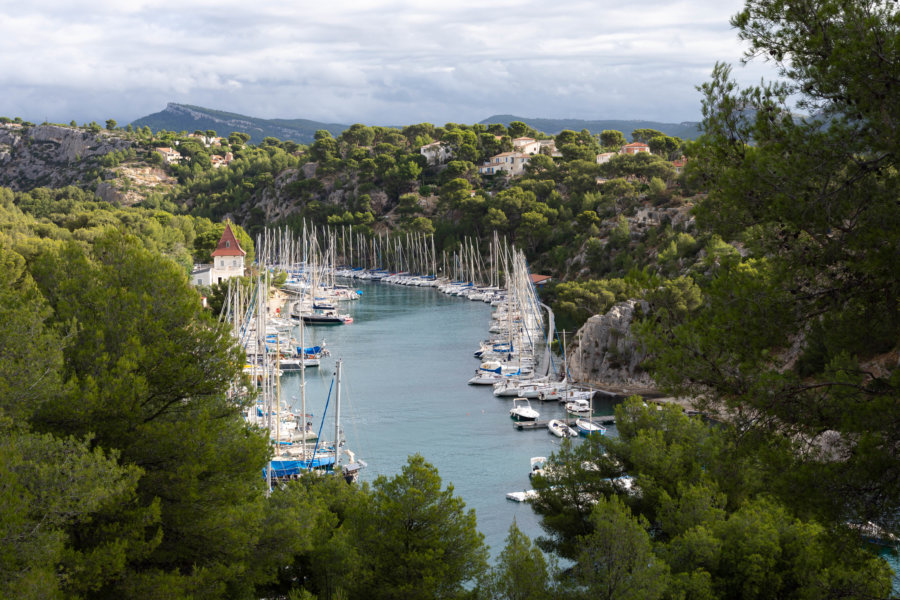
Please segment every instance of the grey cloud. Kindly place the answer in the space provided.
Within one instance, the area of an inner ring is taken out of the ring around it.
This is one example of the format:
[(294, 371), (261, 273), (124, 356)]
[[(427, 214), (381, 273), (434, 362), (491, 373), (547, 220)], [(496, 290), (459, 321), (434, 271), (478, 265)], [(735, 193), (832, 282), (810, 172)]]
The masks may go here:
[[(646, 0), (642, 2), (502, 0), (488, 4), (467, 0), (431, 5), (412, 0), (396, 2), (351, 0), (333, 3), (205, 1), (101, 2), (40, 0), (5, 12), (15, 16), (0, 22), (1, 84), (0, 115), (59, 121), (115, 118), (123, 122), (161, 109), (170, 100), (265, 117), (299, 117), (350, 123), (401, 124), (414, 121), (471, 122), (496, 113), (515, 113), (525, 116), (686, 120), (699, 118), (699, 96), (694, 87), (708, 76), (716, 60), (737, 61), (742, 51), (726, 19), (741, 6), (741, 0), (680, 2)], [(754, 83), (766, 70), (756, 67), (736, 74)]]

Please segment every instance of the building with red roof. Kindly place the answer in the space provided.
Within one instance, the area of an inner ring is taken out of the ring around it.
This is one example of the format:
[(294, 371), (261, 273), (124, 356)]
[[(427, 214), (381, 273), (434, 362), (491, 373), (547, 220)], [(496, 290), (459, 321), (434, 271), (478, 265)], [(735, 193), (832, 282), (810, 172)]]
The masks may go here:
[(628, 154), (632, 155), (637, 154), (643, 152), (649, 153), (650, 151), (649, 147), (647, 144), (640, 142), (633, 142), (622, 147), (619, 152), (621, 154)]
[(226, 223), (225, 228), (216, 248), (211, 255), (213, 260), (213, 264), (196, 265), (191, 275), (191, 281), (197, 285), (211, 285), (215, 283), (221, 283), (230, 278), (244, 276), (244, 259), (246, 252), (241, 247), (231, 227), (230, 223)]

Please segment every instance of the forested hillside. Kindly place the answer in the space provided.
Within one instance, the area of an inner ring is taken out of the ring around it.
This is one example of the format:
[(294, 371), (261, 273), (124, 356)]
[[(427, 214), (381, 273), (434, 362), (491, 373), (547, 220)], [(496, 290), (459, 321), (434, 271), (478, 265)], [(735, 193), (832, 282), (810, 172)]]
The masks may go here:
[[(891, 594), (891, 571), (872, 543), (894, 544), (900, 532), (900, 260), (899, 96), (900, 16), (893, 2), (828, 0), (801, 5), (749, 0), (732, 22), (750, 50), (778, 66), (780, 83), (741, 89), (723, 64), (703, 86), (703, 136), (688, 142), (651, 129), (539, 133), (523, 122), (386, 128), (356, 124), (336, 134), (320, 129), (307, 146), (269, 136), (254, 144), (243, 130), (152, 131), (149, 127), (33, 124), (0, 118), (0, 588), (0, 596), (22, 598), (885, 598)], [(263, 432), (240, 419), (252, 396), (228, 332), (201, 303), (186, 276), (193, 263), (205, 261), (229, 218), (252, 258), (254, 233), (266, 226), (350, 227), (366, 235), (433, 234), (438, 251), (486, 242), (496, 231), (526, 251), (532, 268), (556, 280), (540, 293), (556, 309), (559, 327), (574, 328), (627, 300), (632, 320), (604, 346), (580, 337), (608, 362), (628, 362), (616, 340), (632, 338), (652, 384), (703, 411), (710, 421), (632, 399), (616, 408), (618, 435), (563, 444), (534, 484), (545, 536), (533, 543), (513, 526), (497, 563), (491, 567), (473, 514), (420, 456), (412, 456), (400, 474), (355, 487), (333, 478), (307, 477), (266, 493), (261, 470), (271, 452)], [(648, 144), (645, 151), (625, 149), (628, 139)], [(796, 120), (797, 100), (811, 118)]]

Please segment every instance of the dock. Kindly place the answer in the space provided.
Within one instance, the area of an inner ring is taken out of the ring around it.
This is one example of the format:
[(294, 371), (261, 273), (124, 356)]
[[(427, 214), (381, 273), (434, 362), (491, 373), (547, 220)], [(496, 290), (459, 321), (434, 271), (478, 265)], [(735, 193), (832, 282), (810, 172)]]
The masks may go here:
[[(522, 430), (548, 429), (549, 420), (537, 420), (535, 421), (513, 421), (512, 424), (515, 429)], [(592, 420), (604, 425), (610, 425), (615, 424), (615, 415), (602, 415), (591, 417)], [(567, 420), (563, 419), (563, 421), (568, 423), (569, 420), (574, 421), (574, 419)]]

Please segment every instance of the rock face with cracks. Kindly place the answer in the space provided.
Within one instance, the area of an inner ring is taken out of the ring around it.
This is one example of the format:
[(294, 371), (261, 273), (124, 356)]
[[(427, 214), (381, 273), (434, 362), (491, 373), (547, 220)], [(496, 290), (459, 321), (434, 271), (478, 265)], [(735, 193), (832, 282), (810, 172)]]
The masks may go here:
[(22, 191), (40, 186), (49, 187), (61, 187), (81, 180), (88, 164), (86, 160), (131, 147), (133, 142), (108, 132), (93, 133), (74, 128), (54, 125), (43, 125), (27, 127), (0, 126), (0, 184), (16, 191)]
[(634, 300), (629, 300), (614, 305), (606, 314), (592, 316), (579, 330), (573, 343), (569, 345), (568, 358), (568, 365), (572, 378), (576, 381), (602, 386), (610, 385), (653, 388), (655, 385), (649, 374), (640, 367), (645, 356), (632, 332), (631, 327), (636, 307), (647, 309), (646, 302)]

